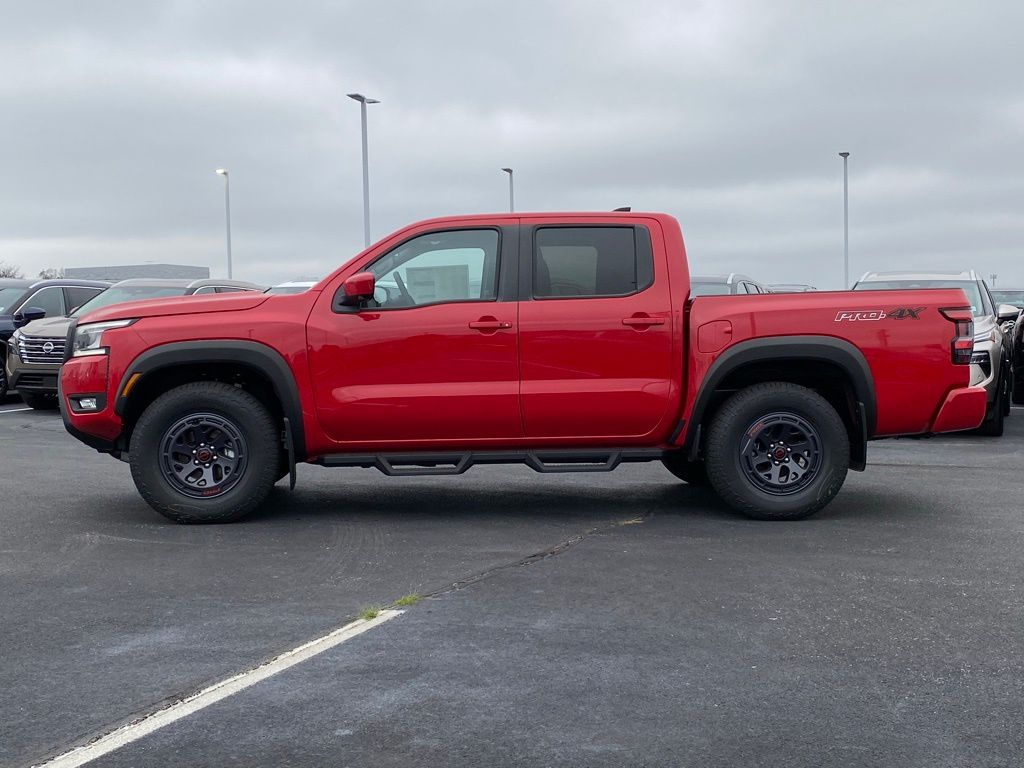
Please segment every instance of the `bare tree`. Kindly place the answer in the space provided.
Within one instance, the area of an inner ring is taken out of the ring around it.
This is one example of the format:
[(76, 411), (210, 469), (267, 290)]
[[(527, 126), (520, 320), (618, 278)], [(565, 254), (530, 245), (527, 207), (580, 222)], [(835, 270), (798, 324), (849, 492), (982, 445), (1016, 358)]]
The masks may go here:
[(0, 278), (20, 278), (24, 276), (20, 268), (16, 266), (2, 262), (0, 262)]
[(45, 268), (38, 273), (39, 278), (44, 279), (53, 279), (62, 278), (65, 276), (63, 268)]

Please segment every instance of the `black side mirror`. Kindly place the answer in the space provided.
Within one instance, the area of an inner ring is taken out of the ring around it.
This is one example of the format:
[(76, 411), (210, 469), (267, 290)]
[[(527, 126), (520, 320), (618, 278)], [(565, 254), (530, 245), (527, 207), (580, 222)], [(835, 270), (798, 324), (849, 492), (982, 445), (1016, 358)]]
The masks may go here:
[(14, 326), (19, 328), (33, 321), (46, 317), (46, 310), (36, 307), (28, 307), (14, 314), (13, 321)]

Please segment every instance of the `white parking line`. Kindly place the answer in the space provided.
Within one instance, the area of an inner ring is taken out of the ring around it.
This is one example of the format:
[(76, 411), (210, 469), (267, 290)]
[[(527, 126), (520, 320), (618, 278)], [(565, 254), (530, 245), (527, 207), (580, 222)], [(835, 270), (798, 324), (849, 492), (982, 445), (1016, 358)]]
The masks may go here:
[(27, 406), (23, 408), (19, 408), (0, 410), (0, 414), (5, 413), (10, 413), (33, 410)]
[(88, 744), (73, 749), (44, 763), (38, 764), (33, 768), (75, 768), (112, 752), (167, 725), (179, 720), (342, 643), (402, 614), (401, 610), (382, 610), (374, 619), (356, 620), (325, 635), (288, 651), (261, 665), (223, 680), (156, 712), (107, 734)]

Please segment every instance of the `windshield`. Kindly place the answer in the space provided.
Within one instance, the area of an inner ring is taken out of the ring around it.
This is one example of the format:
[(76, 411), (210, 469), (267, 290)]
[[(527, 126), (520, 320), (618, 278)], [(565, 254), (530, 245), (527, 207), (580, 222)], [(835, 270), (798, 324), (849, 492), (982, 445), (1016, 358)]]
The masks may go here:
[(1019, 307), (1024, 307), (1024, 291), (992, 290), (991, 293), (994, 300), (998, 303), (1004, 303)]
[(986, 313), (977, 282), (971, 281), (942, 280), (898, 280), (860, 282), (854, 286), (853, 290), (857, 291), (874, 290), (930, 289), (955, 288), (963, 289), (971, 306), (972, 314), (976, 316), (984, 316)]
[(267, 289), (266, 293), (271, 294), (298, 294), (306, 291), (312, 286), (295, 286), (297, 285), (287, 286), (282, 285), (280, 286), (275, 286)]
[(10, 287), (6, 288), (0, 288), (0, 314), (10, 314), (12, 308), (25, 293), (26, 289), (22, 287)]
[(731, 286), (724, 283), (696, 282), (691, 284), (691, 296), (728, 295), (731, 293)]
[(81, 306), (69, 316), (78, 317), (93, 310), (119, 303), (164, 297), (183, 296), (185, 289), (181, 287), (133, 286), (125, 286), (121, 287), (113, 287), (101, 293)]

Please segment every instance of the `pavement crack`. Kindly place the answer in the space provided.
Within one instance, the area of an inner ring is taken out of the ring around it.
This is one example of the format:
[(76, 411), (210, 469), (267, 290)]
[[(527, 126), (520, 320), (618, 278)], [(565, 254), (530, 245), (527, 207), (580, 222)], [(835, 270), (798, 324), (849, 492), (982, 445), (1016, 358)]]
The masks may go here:
[(463, 579), (458, 580), (431, 592), (425, 593), (422, 597), (436, 597), (462, 590), (507, 570), (531, 565), (565, 553), (589, 537), (613, 531), (618, 528), (629, 525), (636, 525), (645, 522), (653, 516), (653, 511), (647, 511), (643, 515), (624, 520), (619, 520), (593, 527), (561, 541), (550, 547), (514, 561), (495, 566)]

